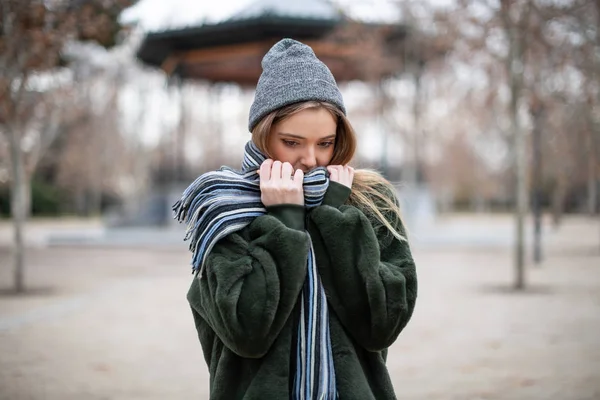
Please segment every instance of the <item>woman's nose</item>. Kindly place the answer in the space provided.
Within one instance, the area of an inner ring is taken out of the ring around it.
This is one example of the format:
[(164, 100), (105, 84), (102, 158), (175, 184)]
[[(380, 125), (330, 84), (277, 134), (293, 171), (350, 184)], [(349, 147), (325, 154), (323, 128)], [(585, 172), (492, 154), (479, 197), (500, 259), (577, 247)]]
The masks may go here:
[(302, 160), (302, 164), (303, 164), (309, 169), (315, 168), (317, 166), (317, 162), (315, 154), (315, 150), (311, 147), (309, 147), (306, 152), (303, 156)]

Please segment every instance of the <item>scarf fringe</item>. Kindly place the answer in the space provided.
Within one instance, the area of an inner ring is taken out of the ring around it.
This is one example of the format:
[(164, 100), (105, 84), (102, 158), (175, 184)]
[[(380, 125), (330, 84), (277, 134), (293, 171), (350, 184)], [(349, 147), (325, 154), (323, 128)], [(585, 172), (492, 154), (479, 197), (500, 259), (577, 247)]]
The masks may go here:
[(264, 214), (266, 210), (260, 201), (260, 189), (257, 171), (247, 172), (237, 171), (227, 167), (223, 167), (219, 170), (206, 173), (198, 177), (183, 193), (181, 198), (173, 206), (174, 219), (181, 223), (187, 223), (184, 240), (189, 242), (189, 250), (193, 253), (192, 262), (192, 273), (202, 271), (205, 259), (216, 242), (233, 231), (233, 229), (217, 230), (212, 238), (208, 236), (209, 229), (213, 228), (218, 217), (230, 209), (234, 209), (236, 203), (243, 202), (246, 206), (251, 205), (250, 215), (238, 221), (237, 230), (241, 229), (255, 217)]

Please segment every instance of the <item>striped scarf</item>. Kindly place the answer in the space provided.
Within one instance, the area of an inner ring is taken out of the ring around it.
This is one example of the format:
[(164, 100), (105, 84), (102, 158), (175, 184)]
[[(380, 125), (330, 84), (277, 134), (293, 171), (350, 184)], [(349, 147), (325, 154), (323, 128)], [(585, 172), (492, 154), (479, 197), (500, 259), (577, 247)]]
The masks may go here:
[[(250, 140), (246, 146), (241, 172), (224, 166), (220, 170), (206, 173), (197, 178), (184, 192), (181, 199), (173, 206), (176, 220), (187, 223), (187, 229), (184, 240), (190, 240), (189, 249), (193, 253), (192, 262), (193, 271), (203, 276), (207, 256), (218, 241), (229, 234), (240, 230), (251, 223), (253, 219), (266, 213), (266, 209), (262, 203), (258, 170), (266, 158)], [(314, 399), (331, 400), (337, 398), (335, 375), (330, 338), (327, 302), (317, 267), (313, 247), (311, 242), (307, 264), (308, 272), (303, 287), (300, 300), (300, 316), (298, 326), (298, 339), (296, 345), (296, 368), (292, 396), (293, 400), (310, 400)], [(306, 208), (316, 207), (321, 204), (329, 183), (326, 168), (316, 168), (305, 175), (303, 185)]]

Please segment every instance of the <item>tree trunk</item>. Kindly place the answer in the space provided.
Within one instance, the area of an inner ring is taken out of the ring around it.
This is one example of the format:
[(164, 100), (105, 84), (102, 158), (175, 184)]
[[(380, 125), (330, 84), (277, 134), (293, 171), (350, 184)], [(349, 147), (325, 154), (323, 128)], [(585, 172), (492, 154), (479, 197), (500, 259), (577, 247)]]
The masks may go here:
[(385, 123), (385, 114), (387, 105), (385, 88), (383, 80), (379, 79), (374, 86), (375, 90), (375, 100), (377, 103), (377, 114), (376, 116), (378, 128), (381, 130), (382, 140), (380, 158), (380, 169), (383, 176), (389, 179), (388, 145), (388, 128)]
[(567, 178), (564, 172), (558, 171), (556, 183), (552, 196), (552, 209), (553, 223), (554, 229), (558, 229), (561, 224), (564, 211), (565, 201), (567, 189)]
[[(516, 217), (515, 259), (516, 278), (515, 285), (515, 289), (524, 289), (525, 285), (525, 234), (524, 227), (527, 210), (526, 153), (526, 149), (525, 136), (520, 127), (518, 120), (518, 100), (520, 96), (520, 85), (516, 84), (512, 87), (511, 116), (515, 143), (516, 171), (517, 182), (516, 187), (517, 200)], [(517, 77), (512, 79), (518, 81)]]
[(597, 176), (598, 162), (596, 158), (596, 145), (595, 147), (593, 123), (588, 132), (587, 156), (588, 160), (588, 212), (590, 216), (594, 216), (596, 213), (598, 197), (597, 188), (597, 183), (598, 179)]
[[(525, 235), (524, 226), (527, 209), (527, 164), (525, 135), (520, 126), (518, 115), (518, 109), (523, 87), (524, 61), (524, 42), (523, 33), (519, 31), (519, 26), (511, 20), (510, 9), (513, 4), (507, 1), (502, 3), (502, 16), (509, 42), (509, 54), (507, 60), (507, 67), (510, 83), (511, 98), (509, 111), (510, 113), (512, 137), (514, 141), (514, 161), (516, 176), (516, 208), (515, 213), (516, 227), (514, 256), (515, 260), (515, 279), (514, 286), (518, 291), (525, 288), (525, 248), (524, 243)], [(528, 9), (520, 19), (522, 21), (528, 21)]]
[(11, 170), (12, 174), (11, 185), (11, 211), (14, 227), (13, 269), (14, 283), (14, 288), (17, 293), (23, 293), (25, 290), (25, 255), (24, 236), (25, 224), (29, 213), (30, 203), (30, 185), (29, 178), (25, 171), (25, 164), (23, 154), (21, 149), (20, 132), (13, 127), (8, 127), (7, 132), (11, 162)]
[[(593, 76), (596, 84), (600, 84), (600, 78), (599, 73), (600, 67), (598, 59), (600, 51), (600, 29), (598, 29), (598, 24), (600, 24), (600, 0), (595, 1), (596, 20), (596, 24), (595, 51), (593, 59)], [(593, 150), (595, 163), (594, 168), (595, 168), (594, 175), (596, 179), (595, 186), (595, 201), (597, 206), (598, 199), (597, 186), (599, 176), (598, 175), (598, 161), (600, 146), (600, 123), (597, 118), (593, 118), (592, 133), (591, 131), (594, 148)], [(600, 106), (600, 91), (596, 91), (596, 106)]]
[(544, 106), (539, 104), (539, 100), (531, 106), (531, 113), (533, 121), (533, 172), (532, 176), (534, 181), (533, 184), (534, 189), (532, 207), (533, 205), (534, 223), (534, 263), (539, 264), (542, 260), (542, 228), (541, 224), (542, 216), (542, 206), (541, 202), (542, 192), (542, 160), (541, 141), (542, 123), (544, 116)]
[(177, 84), (179, 99), (180, 113), (178, 126), (174, 135), (176, 142), (175, 146), (176, 172), (176, 183), (184, 182), (186, 178), (187, 165), (185, 153), (187, 134), (187, 121), (189, 110), (187, 106), (184, 85), (182, 80), (178, 79)]
[(424, 66), (421, 62), (418, 62), (414, 78), (415, 84), (415, 90), (413, 108), (414, 130), (414, 137), (413, 150), (414, 154), (413, 169), (413, 181), (416, 188), (421, 182), (422, 177), (421, 164), (421, 156), (422, 116), (422, 96), (423, 92), (422, 83), (422, 78)]

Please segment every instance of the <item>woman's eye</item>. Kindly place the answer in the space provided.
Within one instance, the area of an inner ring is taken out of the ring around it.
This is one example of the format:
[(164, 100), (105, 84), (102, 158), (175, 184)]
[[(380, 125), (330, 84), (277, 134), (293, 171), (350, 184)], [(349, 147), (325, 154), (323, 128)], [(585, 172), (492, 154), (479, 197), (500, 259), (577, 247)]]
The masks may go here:
[(285, 145), (290, 147), (294, 147), (298, 145), (298, 142), (286, 140), (283, 140), (283, 141)]
[(320, 144), (323, 147), (329, 147), (333, 145), (335, 143), (333, 142), (324, 142)]

